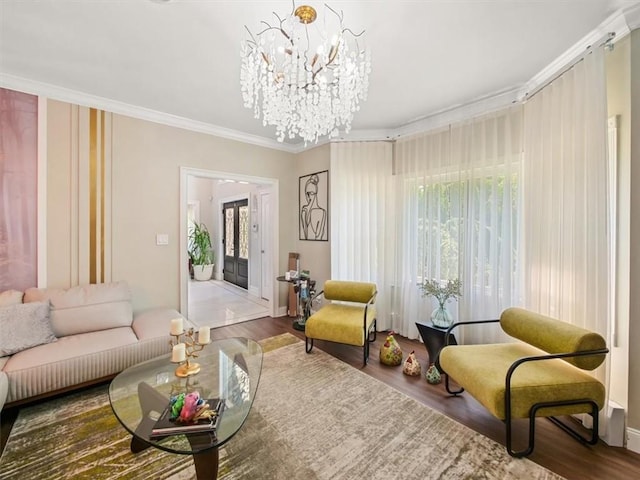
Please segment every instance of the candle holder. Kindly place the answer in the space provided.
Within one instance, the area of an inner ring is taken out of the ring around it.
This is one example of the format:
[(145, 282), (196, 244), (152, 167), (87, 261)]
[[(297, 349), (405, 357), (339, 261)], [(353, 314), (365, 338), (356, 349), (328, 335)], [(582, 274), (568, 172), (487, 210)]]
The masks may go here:
[(175, 375), (182, 378), (197, 374), (200, 370), (200, 364), (191, 361), (191, 358), (197, 358), (199, 353), (210, 341), (202, 343), (195, 340), (194, 329), (191, 328), (179, 334), (169, 334), (174, 338), (168, 342), (173, 347), (181, 343), (185, 345), (185, 359), (175, 360), (171, 359), (172, 363), (178, 363), (179, 365), (175, 371)]

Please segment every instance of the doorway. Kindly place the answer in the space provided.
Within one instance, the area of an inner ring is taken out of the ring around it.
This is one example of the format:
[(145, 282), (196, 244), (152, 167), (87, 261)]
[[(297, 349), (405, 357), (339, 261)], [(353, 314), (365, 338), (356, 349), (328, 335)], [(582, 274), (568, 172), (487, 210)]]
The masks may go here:
[[(253, 185), (255, 192), (250, 194), (247, 228), (248, 227), (249, 256), (252, 261), (253, 268), (237, 267), (236, 272), (240, 271), (240, 277), (248, 277), (248, 294), (260, 297), (268, 302), (268, 315), (275, 317), (279, 315), (277, 284), (271, 281), (266, 284), (260, 279), (270, 279), (272, 272), (277, 271), (279, 263), (279, 239), (278, 234), (279, 214), (278, 201), (279, 181), (276, 179), (181, 167), (180, 172), (180, 251), (179, 256), (180, 292), (180, 312), (189, 319), (189, 272), (187, 250), (187, 238), (189, 210), (189, 184), (195, 179), (209, 179), (217, 183), (232, 183)], [(225, 246), (222, 241), (223, 225), (221, 211), (223, 203), (218, 203), (213, 195), (200, 200), (200, 215), (208, 218), (206, 209), (211, 206), (212, 221), (220, 227), (213, 226), (212, 241), (217, 260), (214, 278), (219, 282), (224, 280), (223, 268), (225, 263)], [(267, 215), (262, 209), (261, 199), (269, 199)], [(242, 200), (237, 195), (236, 198), (225, 198), (224, 203)], [(234, 245), (234, 249), (243, 250), (241, 245)]]
[(237, 201), (224, 203), (222, 212), (223, 222), (223, 236), (222, 240), (224, 255), (223, 276), (224, 280), (245, 289), (248, 289), (248, 278), (249, 274), (248, 270), (249, 252), (249, 212), (248, 199)]

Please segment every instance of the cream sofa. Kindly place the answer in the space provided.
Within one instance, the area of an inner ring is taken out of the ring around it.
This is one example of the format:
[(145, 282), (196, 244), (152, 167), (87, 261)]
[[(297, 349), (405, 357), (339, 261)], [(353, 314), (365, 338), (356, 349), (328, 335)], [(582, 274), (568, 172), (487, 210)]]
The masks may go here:
[[(14, 308), (29, 308), (29, 302), (38, 302), (49, 314), (46, 320), (39, 319), (40, 323), (49, 322), (53, 336), (45, 343), (30, 347), (0, 358), (0, 409), (5, 405), (14, 406), (31, 400), (105, 380), (132, 365), (169, 352), (169, 340), (170, 320), (181, 316), (175, 309), (159, 308), (133, 314), (130, 291), (126, 281), (113, 283), (85, 285), (66, 289), (29, 289), (24, 292), (23, 306)], [(2, 335), (14, 334), (5, 319)], [(187, 328), (191, 325), (184, 319)]]

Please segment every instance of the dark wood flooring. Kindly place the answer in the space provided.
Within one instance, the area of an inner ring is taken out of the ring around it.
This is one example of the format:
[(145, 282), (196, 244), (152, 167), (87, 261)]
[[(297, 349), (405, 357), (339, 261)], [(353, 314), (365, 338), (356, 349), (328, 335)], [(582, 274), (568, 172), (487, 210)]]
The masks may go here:
[[(443, 384), (429, 385), (423, 377), (410, 377), (403, 374), (401, 367), (389, 367), (378, 362), (379, 350), (385, 338), (384, 333), (379, 333), (376, 343), (372, 344), (369, 363), (366, 367), (362, 367), (362, 352), (360, 348), (319, 341), (315, 341), (315, 348), (320, 348), (335, 357), (403, 392), (429, 407), (439, 411), (478, 432), (504, 445), (504, 424), (489, 413), (469, 395), (454, 397), (447, 395)], [(594, 446), (585, 446), (570, 437), (545, 419), (538, 419), (536, 426), (536, 447), (529, 459), (571, 480), (623, 480), (640, 478), (640, 455), (623, 448), (611, 447), (601, 442)], [(218, 328), (212, 331), (212, 338), (246, 337), (258, 340), (287, 332), (304, 339), (304, 333), (292, 328), (292, 322), (288, 317), (266, 318)], [(418, 341), (397, 337), (405, 355), (414, 350), (424, 369), (428, 364), (428, 356), (424, 345)], [(3, 449), (20, 406), (2, 412), (0, 438)], [(525, 439), (526, 424), (517, 425), (515, 437)]]

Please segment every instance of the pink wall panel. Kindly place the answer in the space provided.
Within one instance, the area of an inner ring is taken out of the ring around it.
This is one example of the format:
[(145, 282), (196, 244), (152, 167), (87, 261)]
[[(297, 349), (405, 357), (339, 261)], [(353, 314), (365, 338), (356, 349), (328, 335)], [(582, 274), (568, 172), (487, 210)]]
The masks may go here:
[(37, 285), (37, 96), (22, 93), (0, 88), (0, 291), (11, 289), (23, 290)]

